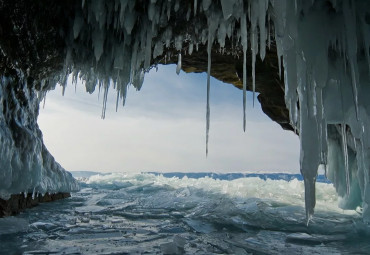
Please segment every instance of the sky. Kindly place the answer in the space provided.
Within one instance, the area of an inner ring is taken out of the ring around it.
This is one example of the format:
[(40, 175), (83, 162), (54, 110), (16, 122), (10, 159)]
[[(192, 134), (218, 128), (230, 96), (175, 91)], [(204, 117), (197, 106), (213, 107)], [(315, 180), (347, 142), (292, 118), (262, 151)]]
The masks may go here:
[(112, 87), (109, 91), (105, 120), (101, 119), (102, 97), (97, 91), (92, 94), (87, 93), (83, 84), (80, 80), (75, 88), (69, 79), (64, 97), (60, 86), (47, 94), (44, 108), (41, 106), (38, 122), (43, 134), (45, 144), (54, 157), (66, 170), (73, 171), (124, 172), (145, 172), (149, 171), (168, 172), (178, 171), (185, 172), (280, 172), (299, 173), (299, 139), (293, 132), (284, 130), (263, 113), (259, 103), (252, 107), (252, 93), (247, 94), (247, 120), (246, 133), (243, 132), (242, 91), (229, 84), (224, 83), (212, 78), (211, 82), (210, 105), (211, 109), (209, 147), (208, 158), (205, 153), (206, 103), (206, 73), (198, 74), (187, 74), (182, 71), (177, 75), (175, 65), (160, 66), (146, 74), (143, 86), (139, 92), (133, 87), (129, 87), (125, 107), (119, 106), (115, 111), (116, 93)]

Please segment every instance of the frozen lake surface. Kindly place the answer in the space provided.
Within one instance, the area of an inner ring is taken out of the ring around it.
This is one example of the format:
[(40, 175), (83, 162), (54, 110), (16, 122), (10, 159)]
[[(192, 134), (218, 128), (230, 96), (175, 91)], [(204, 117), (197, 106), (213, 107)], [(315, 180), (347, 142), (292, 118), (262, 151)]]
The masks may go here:
[(188, 177), (181, 173), (160, 175), (154, 173), (132, 174), (116, 174), (81, 176), (82, 190), (72, 194), (71, 198), (38, 206), (17, 216), (0, 219), (0, 254), (237, 254), (368, 254), (370, 250), (370, 227), (362, 222), (360, 211), (343, 211), (337, 207), (338, 199), (333, 184), (322, 182), (317, 184), (317, 202), (315, 216), (307, 227), (305, 218), (303, 182), (290, 175), (279, 175), (273, 174), (261, 176), (192, 174)]

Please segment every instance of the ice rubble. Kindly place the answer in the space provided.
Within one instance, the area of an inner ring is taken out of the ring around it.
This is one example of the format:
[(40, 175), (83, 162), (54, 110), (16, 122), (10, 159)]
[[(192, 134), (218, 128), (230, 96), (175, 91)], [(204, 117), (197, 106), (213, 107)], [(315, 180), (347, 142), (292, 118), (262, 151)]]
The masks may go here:
[[(243, 128), (245, 129), (245, 113), (247, 78), (246, 63), (251, 60), (253, 95), (255, 88), (255, 62), (257, 57), (264, 59), (267, 48), (276, 47), (280, 73), (285, 82), (285, 101), (289, 110), (291, 124), (300, 136), (301, 144), (301, 172), (304, 177), (307, 220), (313, 215), (315, 204), (315, 181), (319, 165), (327, 166), (327, 175), (334, 183), (342, 201), (343, 208), (362, 206), (364, 219), (370, 222), (370, 190), (369, 179), (370, 169), (369, 104), (367, 100), (370, 78), (370, 2), (365, 0), (314, 0), (310, 1), (298, 0), (223, 0), (219, 1), (203, 0), (154, 0), (143, 2), (132, 0), (87, 0), (81, 2), (80, 9), (75, 10), (71, 32), (65, 38), (67, 47), (64, 69), (57, 79), (65, 87), (67, 76), (71, 74), (75, 82), (79, 78), (84, 81), (88, 92), (92, 93), (96, 87), (104, 91), (102, 118), (104, 118), (108, 89), (113, 86), (117, 92), (117, 101), (125, 102), (127, 88), (131, 85), (138, 89), (142, 86), (145, 73), (156, 63), (164, 62), (176, 55), (179, 73), (182, 59), (202, 45), (207, 45), (208, 63), (206, 122), (206, 150), (208, 154), (208, 144), (210, 111), (209, 100), (212, 50), (216, 48), (223, 52), (243, 57)], [(247, 51), (251, 51), (251, 59), (247, 59)]]

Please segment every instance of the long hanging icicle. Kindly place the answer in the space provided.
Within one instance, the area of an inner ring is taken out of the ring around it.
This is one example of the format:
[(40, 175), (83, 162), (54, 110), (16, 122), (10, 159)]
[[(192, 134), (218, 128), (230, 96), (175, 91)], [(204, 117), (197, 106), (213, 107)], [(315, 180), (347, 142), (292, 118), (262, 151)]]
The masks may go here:
[(108, 92), (109, 88), (109, 84), (108, 82), (104, 82), (104, 89), (103, 104), (102, 113), (101, 118), (104, 119), (105, 119), (106, 106), (107, 102)]
[(255, 67), (256, 57), (258, 49), (257, 42), (258, 38), (257, 33), (257, 18), (258, 6), (255, 6), (259, 4), (258, 3), (257, 1), (252, 1), (251, 7), (251, 42), (252, 62), (252, 75), (253, 95), (253, 106), (254, 108), (255, 98)]
[(117, 89), (116, 87), (117, 91), (116, 106), (116, 112), (118, 112), (118, 104), (119, 100), (120, 90), (122, 86), (119, 81), (120, 79), (120, 71), (118, 68), (117, 79)]
[(119, 98), (119, 91), (117, 90), (116, 104), (116, 112), (118, 112), (118, 108)]
[(343, 154), (345, 166), (346, 182), (346, 192), (347, 196), (349, 196), (350, 190), (350, 178), (349, 167), (348, 156), (347, 141), (346, 124), (342, 122), (341, 127), (342, 146), (342, 148)]
[(359, 120), (358, 97), (358, 78), (357, 71), (358, 73), (357, 62), (357, 38), (355, 29), (357, 26), (355, 11), (355, 7), (354, 6), (355, 2), (350, 3), (350, 1), (343, 1), (343, 10), (345, 25), (345, 40), (347, 47), (347, 55), (349, 62), (351, 75), (353, 96), (355, 107), (356, 116), (357, 120)]
[(43, 105), (43, 110), (45, 108), (46, 98), (46, 92), (44, 92)]
[(245, 12), (244, 12), (241, 18), (241, 34), (242, 38), (243, 54), (243, 129), (245, 133), (246, 127), (246, 89), (247, 83), (246, 56), (247, 46), (248, 48), (247, 33), (246, 16)]
[(211, 54), (212, 38), (211, 31), (209, 31), (208, 36), (208, 43), (207, 47), (208, 57), (207, 76), (207, 97), (206, 116), (206, 156), (208, 156), (208, 144), (209, 138), (210, 118), (210, 82), (211, 62)]

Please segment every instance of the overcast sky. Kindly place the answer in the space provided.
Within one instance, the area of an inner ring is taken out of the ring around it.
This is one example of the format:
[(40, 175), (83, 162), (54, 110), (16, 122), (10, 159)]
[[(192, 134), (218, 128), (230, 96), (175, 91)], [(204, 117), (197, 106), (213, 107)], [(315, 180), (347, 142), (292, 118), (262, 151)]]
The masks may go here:
[(258, 103), (253, 109), (251, 92), (247, 98), (247, 128), (244, 134), (242, 126), (242, 91), (233, 86), (211, 79), (211, 116), (209, 150), (208, 159), (205, 154), (206, 74), (187, 74), (183, 72), (176, 76), (176, 66), (171, 66), (159, 66), (158, 72), (154, 68), (146, 77), (141, 91), (137, 91), (131, 86), (129, 90), (125, 107), (121, 107), (115, 112), (116, 93), (113, 88), (109, 91), (106, 118), (101, 120), (102, 94), (98, 100), (98, 92), (91, 95), (85, 92), (84, 84), (78, 83), (76, 93), (74, 86), (69, 81), (64, 98), (59, 87), (47, 94), (45, 108), (40, 110), (39, 124), (44, 136), (44, 142), (57, 161), (66, 169), (72, 171), (84, 170), (105, 172), (162, 171), (203, 172), (207, 171), (220, 172), (299, 172), (299, 139), (291, 132), (285, 130), (265, 116)]

